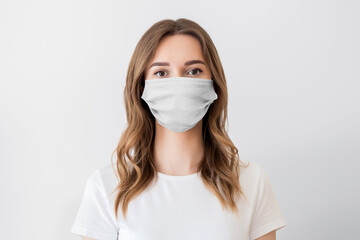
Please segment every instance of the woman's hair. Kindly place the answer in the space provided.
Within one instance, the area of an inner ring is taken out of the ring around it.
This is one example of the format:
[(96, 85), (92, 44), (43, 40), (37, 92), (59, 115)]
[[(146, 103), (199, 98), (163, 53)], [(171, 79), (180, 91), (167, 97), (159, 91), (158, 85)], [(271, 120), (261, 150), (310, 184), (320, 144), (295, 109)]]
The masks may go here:
[(127, 125), (120, 138), (118, 145), (112, 154), (117, 153), (116, 172), (119, 182), (114, 191), (119, 190), (115, 199), (115, 215), (117, 220), (119, 204), (122, 203), (123, 215), (126, 219), (126, 214), (129, 202), (147, 188), (153, 179), (157, 177), (157, 169), (154, 163), (153, 151), (155, 132), (155, 119), (147, 105), (140, 97), (144, 88), (144, 77), (147, 66), (153, 57), (158, 46), (163, 37), (179, 34), (184, 34), (192, 36), (199, 40), (204, 58), (210, 69), (214, 83), (214, 89), (218, 96), (217, 100), (212, 103), (204, 117), (202, 128), (204, 144), (204, 156), (198, 168), (205, 186), (217, 196), (223, 208), (229, 208), (234, 212), (238, 211), (236, 203), (240, 195), (244, 195), (239, 182), (239, 169), (241, 161), (238, 154), (238, 150), (230, 139), (225, 128), (225, 123), (227, 119), (228, 92), (223, 68), (216, 49), (210, 37), (204, 29), (196, 23), (188, 19), (182, 18), (175, 20), (167, 19), (159, 21), (150, 27), (143, 35), (137, 44), (129, 64), (126, 79), (126, 85), (124, 89), (124, 99), (126, 111)]

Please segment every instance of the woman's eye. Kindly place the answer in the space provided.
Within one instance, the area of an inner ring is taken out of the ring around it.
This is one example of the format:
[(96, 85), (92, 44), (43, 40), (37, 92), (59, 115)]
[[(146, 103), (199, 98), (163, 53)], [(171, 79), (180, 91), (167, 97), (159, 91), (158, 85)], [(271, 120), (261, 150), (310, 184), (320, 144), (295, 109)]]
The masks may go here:
[[(202, 72), (204, 71), (200, 70), (202, 69), (197, 68), (189, 70), (189, 72), (188, 73), (193, 76), (198, 75)], [(167, 72), (165, 71), (160, 70), (158, 71), (157, 71), (153, 74), (156, 75), (158, 77), (163, 77), (167, 76)]]
[(201, 69), (197, 68), (193, 69), (192, 68), (189, 72), (189, 73), (193, 71), (198, 72), (198, 74), (189, 74), (192, 75), (197, 75), (201, 73), (202, 72), (203, 72)]
[(165, 73), (165, 71), (158, 71), (153, 74), (156, 75), (159, 77), (163, 77), (166, 75), (160, 75), (157, 73)]

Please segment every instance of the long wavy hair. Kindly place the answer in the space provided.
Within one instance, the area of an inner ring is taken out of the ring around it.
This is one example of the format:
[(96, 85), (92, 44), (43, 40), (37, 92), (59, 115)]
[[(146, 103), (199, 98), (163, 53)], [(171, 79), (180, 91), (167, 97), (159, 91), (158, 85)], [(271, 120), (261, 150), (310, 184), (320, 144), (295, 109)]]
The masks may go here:
[(200, 42), (204, 59), (210, 68), (215, 90), (219, 98), (211, 104), (203, 119), (202, 129), (204, 145), (204, 156), (198, 167), (203, 183), (219, 200), (223, 208), (230, 208), (232, 212), (238, 213), (237, 202), (241, 194), (246, 198), (242, 191), (239, 180), (241, 162), (238, 154), (238, 150), (230, 139), (224, 126), (228, 123), (227, 115), (228, 95), (226, 81), (223, 68), (215, 46), (207, 32), (195, 22), (185, 18), (180, 18), (176, 20), (166, 19), (154, 24), (145, 32), (137, 44), (128, 67), (124, 92), (124, 101), (126, 109), (127, 125), (121, 136), (118, 144), (112, 155), (116, 152), (117, 156), (116, 163), (112, 165), (119, 181), (114, 191), (118, 191), (115, 200), (115, 215), (118, 219), (118, 210), (121, 203), (124, 219), (126, 215), (129, 202), (147, 188), (153, 179), (157, 177), (157, 169), (154, 163), (153, 151), (155, 132), (155, 119), (146, 103), (140, 98), (144, 87), (144, 78), (147, 65), (154, 55), (158, 45), (163, 37), (179, 34), (186, 34), (197, 38)]

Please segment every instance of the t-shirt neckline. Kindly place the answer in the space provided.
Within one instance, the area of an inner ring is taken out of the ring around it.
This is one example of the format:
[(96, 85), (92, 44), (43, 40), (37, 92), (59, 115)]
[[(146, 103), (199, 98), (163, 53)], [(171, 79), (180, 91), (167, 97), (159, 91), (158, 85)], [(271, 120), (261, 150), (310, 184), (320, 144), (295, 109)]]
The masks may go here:
[(172, 179), (176, 180), (185, 179), (190, 179), (198, 177), (200, 174), (200, 172), (192, 173), (194, 174), (184, 175), (171, 175), (159, 172), (158, 170), (157, 172), (158, 176), (162, 178)]

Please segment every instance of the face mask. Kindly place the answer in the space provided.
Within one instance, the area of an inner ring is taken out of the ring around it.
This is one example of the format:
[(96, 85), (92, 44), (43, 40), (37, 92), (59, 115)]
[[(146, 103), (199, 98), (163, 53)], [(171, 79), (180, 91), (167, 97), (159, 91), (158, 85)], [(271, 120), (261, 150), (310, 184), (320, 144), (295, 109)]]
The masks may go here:
[(148, 105), (152, 113), (157, 120), (159, 124), (175, 132), (184, 132), (196, 126), (199, 121), (203, 118), (212, 102), (218, 98), (213, 86), (213, 80), (187, 77), (168, 77), (170, 78), (154, 79), (145, 80), (145, 86), (141, 97)]

